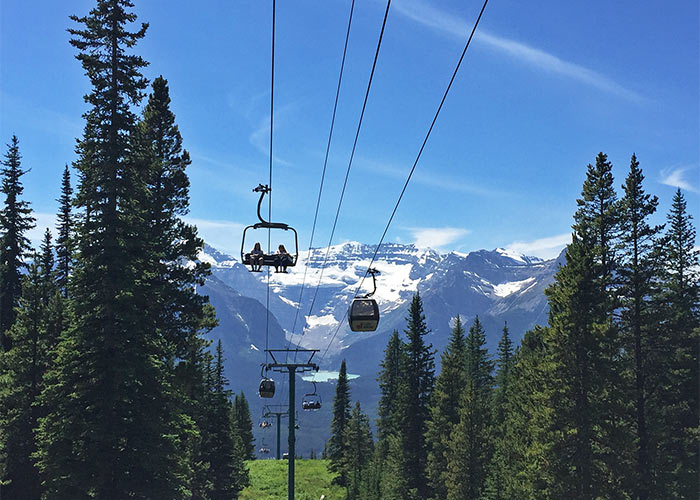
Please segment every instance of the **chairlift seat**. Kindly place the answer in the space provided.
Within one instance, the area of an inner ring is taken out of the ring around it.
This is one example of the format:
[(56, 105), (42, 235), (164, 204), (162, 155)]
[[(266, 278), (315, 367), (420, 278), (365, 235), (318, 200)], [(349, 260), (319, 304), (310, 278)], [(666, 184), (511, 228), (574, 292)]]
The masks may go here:
[(321, 408), (322, 406), (320, 399), (307, 399), (303, 401), (302, 402), (302, 409), (307, 410), (317, 410)]
[[(296, 259), (291, 255), (283, 260), (282, 260), (280, 255), (276, 254), (263, 254), (261, 259), (254, 265), (267, 266), (279, 266), (294, 267), (296, 263)], [(254, 264), (250, 253), (245, 253), (242, 262), (244, 265), (251, 266)]]
[(379, 309), (375, 300), (371, 298), (355, 298), (351, 303), (348, 314), (348, 319), (351, 331), (356, 332), (376, 331), (379, 321)]

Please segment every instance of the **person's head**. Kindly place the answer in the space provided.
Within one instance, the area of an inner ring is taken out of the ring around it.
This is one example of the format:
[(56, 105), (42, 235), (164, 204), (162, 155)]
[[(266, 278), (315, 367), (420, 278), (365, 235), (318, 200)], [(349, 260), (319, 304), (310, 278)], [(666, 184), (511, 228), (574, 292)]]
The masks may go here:
[(285, 249), (284, 245), (280, 244), (278, 248), (278, 251), (281, 253), (287, 253), (286, 248)]
[(261, 251), (261, 246), (260, 242), (256, 242), (254, 246), (254, 250), (257, 251)]

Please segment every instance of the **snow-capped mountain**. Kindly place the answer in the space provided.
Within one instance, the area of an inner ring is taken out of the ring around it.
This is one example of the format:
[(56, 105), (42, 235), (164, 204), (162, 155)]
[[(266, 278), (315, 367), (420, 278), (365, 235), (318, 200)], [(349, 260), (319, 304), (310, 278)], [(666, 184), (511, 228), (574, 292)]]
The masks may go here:
[[(234, 258), (207, 246), (200, 258), (212, 264), (213, 276), (242, 296), (254, 299), (269, 310), (289, 341), (302, 347), (329, 350), (323, 362), (331, 362), (340, 355), (347, 356), (352, 346), (367, 346), (367, 341), (379, 336), (376, 342), (383, 346), (387, 335), (394, 329), (402, 330), (408, 303), (417, 290), (422, 295), (428, 325), (433, 330), (429, 340), (440, 350), (449, 336), (450, 322), (458, 313), (468, 323), (478, 314), (486, 327), (492, 347), (507, 320), (513, 336), (519, 339), (533, 324), (546, 322), (547, 307), (543, 291), (552, 279), (558, 263), (510, 253), (502, 249), (477, 251), (464, 254), (454, 252), (442, 254), (430, 249), (419, 249), (412, 245), (386, 244), (379, 249), (373, 264), (381, 273), (377, 278), (377, 290), (374, 296), (380, 308), (381, 322), (376, 332), (358, 334), (351, 332), (343, 319), (354, 294), (366, 293), (373, 288), (370, 276), (359, 286), (376, 250), (376, 246), (349, 242), (326, 248), (314, 249), (310, 255), (302, 254), (296, 267), (289, 269), (289, 273), (271, 273), (269, 298), (267, 291), (268, 273), (251, 273)], [(251, 342), (259, 348), (265, 342)]]
[[(243, 390), (250, 395), (256, 393), (260, 374), (260, 363), (266, 361), (264, 348), (302, 347), (322, 350), (316, 359), (324, 370), (337, 371), (341, 359), (346, 359), (349, 372), (360, 376), (351, 383), (353, 395), (370, 415), (374, 414), (378, 397), (376, 377), (388, 338), (393, 330), (404, 331), (409, 302), (417, 290), (422, 296), (427, 325), (432, 330), (426, 339), (437, 350), (436, 361), (448, 340), (453, 319), (459, 314), (467, 328), (477, 314), (485, 327), (490, 351), (494, 352), (505, 321), (516, 343), (534, 324), (546, 324), (548, 309), (544, 292), (564, 258), (545, 260), (510, 253), (502, 249), (474, 251), (467, 254), (453, 252), (445, 254), (411, 245), (385, 244), (380, 248), (372, 265), (380, 271), (375, 296), (379, 306), (381, 318), (377, 332), (352, 333), (344, 317), (353, 296), (373, 290), (371, 276), (359, 285), (376, 251), (376, 246), (348, 242), (300, 254), (298, 264), (287, 273), (269, 273), (270, 287), (268, 295), (268, 273), (252, 273), (236, 259), (206, 245), (199, 258), (212, 265), (212, 275), (200, 292), (209, 296), (217, 311), (220, 325), (211, 332), (212, 340), (222, 339), (227, 360), (226, 372), (235, 390)], [(305, 450), (322, 449), (330, 421), (330, 409), (327, 405), (320, 411), (305, 415), (300, 437)], [(318, 384), (318, 390), (326, 403), (333, 401), (333, 383)], [(269, 401), (251, 397), (253, 416)], [(283, 383), (287, 376), (278, 374), (275, 378)], [(284, 403), (286, 395), (281, 394), (277, 403)]]

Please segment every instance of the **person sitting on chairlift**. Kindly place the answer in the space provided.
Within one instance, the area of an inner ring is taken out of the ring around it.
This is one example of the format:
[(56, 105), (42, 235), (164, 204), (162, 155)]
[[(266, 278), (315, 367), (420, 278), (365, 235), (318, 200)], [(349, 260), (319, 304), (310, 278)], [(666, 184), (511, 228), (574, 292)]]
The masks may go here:
[(276, 272), (287, 273), (287, 268), (292, 262), (292, 257), (287, 251), (284, 245), (280, 244), (276, 253), (277, 257), (275, 265)]
[(261, 248), (261, 244), (258, 242), (256, 242), (253, 249), (250, 253), (251, 269), (253, 271), (261, 271), (261, 265), (262, 267), (264, 253)]

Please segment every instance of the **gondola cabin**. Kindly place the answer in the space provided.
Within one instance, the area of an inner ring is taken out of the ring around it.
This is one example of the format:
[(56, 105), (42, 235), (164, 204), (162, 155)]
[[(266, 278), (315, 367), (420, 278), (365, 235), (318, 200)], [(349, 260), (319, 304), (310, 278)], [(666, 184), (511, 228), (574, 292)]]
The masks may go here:
[(352, 302), (349, 309), (348, 318), (350, 329), (354, 332), (361, 332), (376, 331), (379, 321), (379, 309), (375, 300), (371, 298), (355, 298)]
[(275, 391), (275, 385), (274, 380), (267, 378), (263, 378), (260, 383), (259, 389), (259, 393), (260, 397), (265, 398), (270, 398), (274, 397)]

